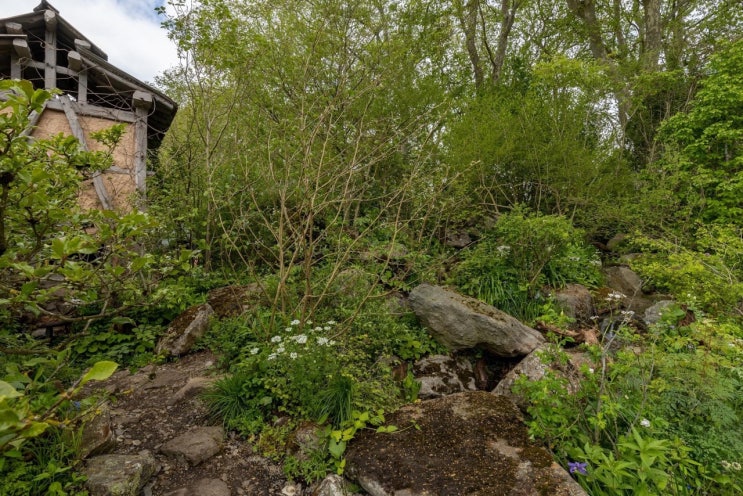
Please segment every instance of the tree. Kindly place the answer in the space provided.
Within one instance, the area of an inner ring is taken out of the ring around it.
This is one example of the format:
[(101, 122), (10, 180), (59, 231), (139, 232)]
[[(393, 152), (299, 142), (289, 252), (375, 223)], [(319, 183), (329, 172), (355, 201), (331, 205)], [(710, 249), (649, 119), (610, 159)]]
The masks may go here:
[[(195, 166), (193, 176), (204, 184), (198, 193), (203, 198), (205, 247), (212, 252), (209, 261), (226, 267), (233, 263), (254, 273), (276, 270), (279, 283), (268, 290), (277, 310), (290, 311), (295, 303), (287, 289), (290, 278), (304, 282), (300, 312), (310, 312), (325, 296), (339, 269), (353, 257), (365, 237), (379, 226), (388, 226), (393, 239), (404, 224), (425, 216), (431, 205), (424, 185), (435, 170), (436, 139), (447, 111), (446, 92), (456, 92), (458, 65), (450, 63), (451, 47), (450, 25), (428, 11), (428, 2), (399, 3), (384, 1), (366, 3), (332, 0), (311, 3), (286, 0), (269, 4), (211, 1), (191, 10), (183, 10), (167, 23), (187, 63), (178, 75), (185, 99), (173, 130), (165, 145), (158, 173), (168, 177), (158, 195), (175, 190), (184, 160)], [(315, 276), (317, 266), (331, 267), (320, 281)]]
[(662, 172), (671, 175), (675, 194), (679, 196), (688, 216), (719, 223), (732, 223), (739, 226), (743, 213), (743, 103), (743, 39), (727, 45), (711, 58), (707, 71), (708, 75), (702, 80), (700, 89), (691, 103), (689, 111), (675, 115), (662, 124), (659, 140), (666, 146), (663, 157), (659, 164)]

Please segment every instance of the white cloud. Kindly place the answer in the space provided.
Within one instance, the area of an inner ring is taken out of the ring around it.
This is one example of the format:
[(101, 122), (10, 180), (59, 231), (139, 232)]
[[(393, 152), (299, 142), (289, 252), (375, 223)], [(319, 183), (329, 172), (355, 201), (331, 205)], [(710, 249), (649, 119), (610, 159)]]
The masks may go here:
[[(164, 4), (162, 0), (51, 0), (50, 3), (59, 11), (61, 16), (106, 53), (110, 63), (143, 81), (152, 82), (155, 76), (178, 63), (176, 47), (167, 37), (167, 32), (160, 27), (160, 21), (154, 11), (155, 6)], [(39, 0), (19, 0), (13, 1), (1, 0), (0, 5), (0, 19), (30, 12), (39, 4)]]

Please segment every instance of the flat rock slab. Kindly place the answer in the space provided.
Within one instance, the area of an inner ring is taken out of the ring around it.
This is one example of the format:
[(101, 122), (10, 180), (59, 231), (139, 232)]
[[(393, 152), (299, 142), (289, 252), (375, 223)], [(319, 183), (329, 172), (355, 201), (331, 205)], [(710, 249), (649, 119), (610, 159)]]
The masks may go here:
[(212, 479), (202, 479), (189, 486), (168, 493), (164, 496), (231, 496), (231, 491), (228, 485), (223, 480), (211, 478)]
[(184, 460), (193, 466), (197, 465), (217, 454), (221, 451), (223, 444), (224, 432), (221, 426), (212, 426), (208, 427), (199, 427), (173, 439), (164, 444), (160, 449), (163, 454), (173, 457), (179, 460)]
[(545, 449), (530, 442), (527, 430), (517, 407), (507, 398), (484, 392), (466, 392), (409, 405), (388, 417), (388, 424), (397, 426), (399, 430), (393, 434), (377, 434), (366, 430), (359, 434), (347, 450), (347, 475), (355, 480), (372, 496), (539, 496), (582, 496), (586, 494), (553, 459)]
[(98, 456), (90, 459), (83, 473), (87, 476), (86, 487), (92, 496), (138, 496), (141, 490), (156, 471), (157, 465), (155, 458), (148, 452), (135, 455), (114, 454)]
[(539, 332), (523, 324), (513, 317), (476, 299), (456, 293), (440, 287), (427, 284), (421, 284), (412, 290), (409, 296), (410, 306), (419, 318), (429, 329), (433, 337), (452, 351), (456, 351), (480, 347), (497, 356), (510, 357), (526, 355), (546, 341)]

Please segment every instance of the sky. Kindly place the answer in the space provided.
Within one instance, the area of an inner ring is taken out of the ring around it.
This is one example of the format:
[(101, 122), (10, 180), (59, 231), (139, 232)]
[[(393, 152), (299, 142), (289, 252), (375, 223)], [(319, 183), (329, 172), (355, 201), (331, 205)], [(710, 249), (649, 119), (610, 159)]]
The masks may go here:
[[(59, 15), (73, 26), (107, 54), (109, 62), (144, 82), (153, 82), (156, 75), (177, 64), (178, 60), (175, 46), (167, 37), (167, 32), (160, 27), (161, 20), (154, 11), (155, 7), (163, 4), (164, 0), (49, 0), (49, 3), (59, 11)], [(0, 19), (30, 12), (39, 4), (41, 0), (0, 0)]]

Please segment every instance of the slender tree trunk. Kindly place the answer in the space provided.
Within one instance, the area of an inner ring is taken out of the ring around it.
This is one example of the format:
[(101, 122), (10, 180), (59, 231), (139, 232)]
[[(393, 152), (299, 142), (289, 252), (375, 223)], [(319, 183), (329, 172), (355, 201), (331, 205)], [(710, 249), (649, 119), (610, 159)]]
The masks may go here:
[(491, 62), (492, 64), (492, 80), (495, 84), (500, 80), (508, 46), (509, 37), (515, 20), (516, 12), (520, 4), (519, 0), (502, 0), (501, 7), (501, 11), (502, 17), (495, 55)]
[(477, 25), (478, 15), (480, 8), (479, 4), (481, 0), (468, 0), (464, 5), (458, 1), (457, 8), (459, 19), (465, 38), (465, 43), (467, 51), (473, 70), (476, 88), (481, 89), (484, 79), (482, 64), (477, 46)]

